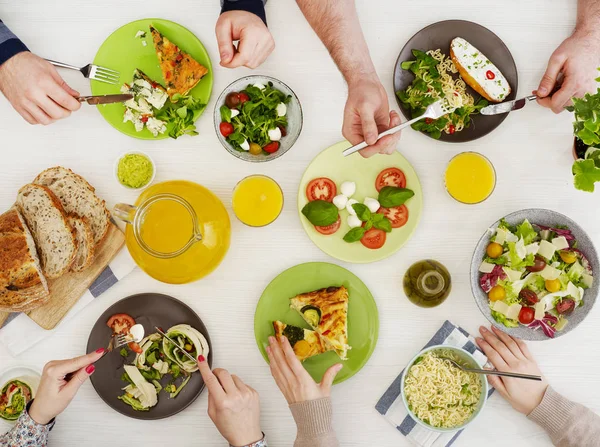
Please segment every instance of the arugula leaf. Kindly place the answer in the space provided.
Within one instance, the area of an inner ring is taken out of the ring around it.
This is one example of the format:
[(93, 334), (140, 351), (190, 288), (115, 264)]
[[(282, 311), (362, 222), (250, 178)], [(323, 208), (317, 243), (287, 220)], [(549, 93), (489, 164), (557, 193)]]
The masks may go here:
[(316, 200), (307, 203), (302, 209), (302, 213), (313, 225), (320, 226), (327, 226), (336, 222), (339, 216), (338, 210), (336, 206), (329, 202), (321, 200)]
[(359, 241), (364, 235), (366, 231), (365, 228), (359, 227), (358, 227), (351, 229), (343, 238), (344, 241), (351, 243)]
[(577, 160), (574, 164), (572, 170), (574, 177), (574, 184), (577, 189), (588, 192), (594, 192), (595, 188), (594, 185), (596, 182), (600, 182), (600, 168), (596, 167), (594, 161), (590, 159), (585, 160)]

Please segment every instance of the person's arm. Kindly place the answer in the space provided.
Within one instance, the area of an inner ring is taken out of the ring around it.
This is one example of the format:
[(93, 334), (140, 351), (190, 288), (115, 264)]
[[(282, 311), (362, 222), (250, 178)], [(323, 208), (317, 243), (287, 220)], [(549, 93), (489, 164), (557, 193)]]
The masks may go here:
[[(275, 48), (275, 42), (267, 26), (265, 8), (266, 0), (223, 0), (221, 14), (216, 24), (215, 30), (221, 59), (220, 64), (227, 68), (236, 68), (242, 66), (254, 69), (264, 62)], [(237, 41), (237, 47), (233, 43)]]
[(48, 445), (48, 435), (54, 425), (54, 420), (48, 424), (44, 425), (38, 423), (30, 417), (29, 413), (30, 403), (21, 415), (12, 429), (0, 437), (0, 447), (14, 447), (37, 446), (44, 446)]
[(315, 382), (297, 358), (287, 338), (283, 337), (278, 341), (273, 337), (269, 337), (269, 345), (266, 350), (269, 358), (271, 372), (277, 384), (287, 401), (297, 426), (297, 437), (293, 447), (340, 447), (332, 423), (332, 409), (330, 397), (331, 389), (335, 377), (342, 367), (341, 363), (334, 365), (327, 370), (319, 384)]
[[(581, 405), (571, 402), (554, 391), (548, 384), (545, 378), (540, 382), (536, 382), (519, 379), (503, 378), (489, 375), (488, 379), (490, 383), (511, 405), (514, 409), (525, 415), (531, 420), (539, 424), (549, 435), (553, 443), (559, 447), (569, 447), (592, 446), (600, 445), (600, 417)], [(480, 331), (483, 338), (478, 338), (477, 343), (493, 365), (498, 371), (542, 375), (537, 364), (523, 341), (515, 339), (492, 326), (492, 332), (481, 326)]]
[(25, 51), (29, 51), (25, 44), (12, 33), (4, 23), (0, 19), (0, 66), (9, 59), (19, 53)]
[[(554, 52), (550, 59), (545, 73), (537, 90), (532, 93), (539, 95), (538, 102), (543, 106), (551, 109), (556, 113), (561, 113), (573, 97), (583, 97), (585, 93), (595, 93), (598, 86), (595, 80), (597, 76), (597, 69), (600, 65), (600, 0), (578, 0), (576, 28), (572, 35), (565, 40)], [(556, 85), (561, 85), (557, 92), (551, 93)]]
[(329, 52), (348, 85), (348, 97), (344, 113), (343, 135), (353, 145), (365, 141), (370, 145), (361, 152), (365, 157), (378, 153), (393, 153), (400, 137), (399, 133), (385, 137), (377, 141), (377, 134), (391, 127), (400, 124), (400, 116), (394, 111), (390, 112), (387, 94), (378, 77), (360, 26), (354, 0), (297, 0), (298, 5), (306, 18)]
[(580, 404), (575, 403), (558, 394), (552, 387), (548, 387), (540, 404), (529, 414), (528, 418), (542, 427), (548, 434), (555, 445), (561, 447), (571, 447), (600, 445), (600, 417), (590, 410)]

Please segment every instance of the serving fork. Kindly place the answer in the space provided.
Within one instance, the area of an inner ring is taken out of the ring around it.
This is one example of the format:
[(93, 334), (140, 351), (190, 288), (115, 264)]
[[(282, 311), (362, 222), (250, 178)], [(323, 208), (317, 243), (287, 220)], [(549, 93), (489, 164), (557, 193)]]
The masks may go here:
[[(424, 113), (420, 116), (400, 124), (400, 125), (393, 127), (379, 134), (377, 140), (378, 140), (385, 136), (393, 134), (411, 125), (416, 122), (426, 118), (435, 119), (441, 118), (443, 116), (454, 111), (457, 107), (451, 106), (446, 100), (438, 100), (427, 107)], [(367, 147), (369, 145), (365, 142), (362, 142), (343, 151), (343, 156), (347, 156)]]
[(86, 78), (115, 85), (119, 83), (120, 73), (116, 71), (100, 66), (92, 64), (89, 64), (81, 68), (67, 64), (47, 59), (46, 60), (55, 66), (75, 70), (80, 71), (83, 75)]
[(447, 361), (453, 366), (463, 371), (478, 374), (492, 375), (499, 376), (532, 380), (539, 381), (543, 380), (541, 376), (524, 374), (507, 372), (502, 372), (494, 370), (477, 369), (473, 368), (467, 368), (452, 360), (448, 358), (443, 358), (443, 360)]

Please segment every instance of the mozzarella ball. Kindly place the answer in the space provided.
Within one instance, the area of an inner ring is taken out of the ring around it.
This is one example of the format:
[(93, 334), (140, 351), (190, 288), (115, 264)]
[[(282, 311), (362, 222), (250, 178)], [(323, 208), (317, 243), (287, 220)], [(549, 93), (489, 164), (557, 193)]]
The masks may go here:
[(347, 219), (347, 222), (350, 228), (354, 228), (359, 227), (362, 225), (362, 221), (355, 215), (349, 215)]
[(342, 194), (349, 198), (353, 196), (356, 191), (356, 186), (355, 182), (347, 181), (342, 183), (340, 189)]
[(375, 213), (379, 210), (380, 206), (380, 203), (376, 199), (368, 197), (366, 197), (363, 202), (367, 207), (370, 211), (371, 213)]
[(338, 194), (340, 195), (335, 196), (333, 200), (333, 204), (340, 210), (344, 209), (345, 208), (348, 201), (348, 198), (342, 194)]
[(347, 210), (350, 215), (352, 215), (356, 216), (356, 212), (353, 208), (352, 205), (356, 203), (360, 203), (358, 201), (353, 199), (349, 199), (347, 202), (346, 207)]

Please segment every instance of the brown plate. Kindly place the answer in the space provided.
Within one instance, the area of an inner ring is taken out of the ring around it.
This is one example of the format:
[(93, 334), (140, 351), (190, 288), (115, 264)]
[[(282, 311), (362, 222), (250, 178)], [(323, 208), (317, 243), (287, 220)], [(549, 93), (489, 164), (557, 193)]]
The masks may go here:
[[(491, 62), (499, 68), (510, 84), (512, 91), (506, 100), (514, 100), (518, 87), (518, 76), (516, 64), (509, 50), (502, 40), (493, 32), (482, 26), (472, 22), (461, 20), (448, 20), (435, 23), (424, 28), (414, 35), (401, 50), (394, 69), (394, 92), (405, 89), (415, 80), (412, 72), (401, 68), (402, 62), (415, 59), (412, 54), (413, 49), (425, 51), (439, 49), (448, 56), (451, 42), (455, 37), (462, 37), (473, 45), (489, 58)], [(490, 133), (504, 121), (508, 114), (486, 116), (482, 115), (472, 115), (470, 127), (450, 135), (442, 132), (441, 141), (454, 143), (472, 141)], [(404, 106), (396, 96), (397, 102), (406, 120), (412, 118), (410, 110)], [(481, 96), (467, 85), (467, 92), (475, 97), (476, 102)]]
[[(91, 331), (87, 347), (87, 352), (91, 352), (101, 347), (106, 347), (112, 333), (111, 329), (106, 325), (109, 317), (117, 313), (126, 313), (133, 317), (137, 323), (144, 325), (146, 335), (156, 332), (154, 326), (161, 327), (165, 330), (177, 324), (188, 324), (202, 333), (208, 341), (210, 349), (207, 361), (212, 365), (212, 344), (206, 328), (199, 316), (187, 305), (176, 299), (166, 295), (155, 293), (142, 293), (125, 298), (109, 307), (98, 319)], [(124, 371), (123, 366), (126, 362), (131, 364), (136, 355), (131, 352), (126, 361), (116, 350), (103, 357), (96, 365), (96, 371), (91, 377), (91, 382), (100, 397), (112, 408), (122, 414), (137, 419), (149, 420), (166, 418), (178, 413), (190, 405), (201, 393), (204, 388), (204, 383), (199, 372), (194, 372), (190, 380), (186, 386), (176, 398), (172, 399), (163, 390), (159, 393), (158, 404), (148, 411), (136, 411), (131, 407), (118, 399), (126, 383), (120, 379)], [(162, 382), (163, 386), (171, 379), (165, 377)]]

